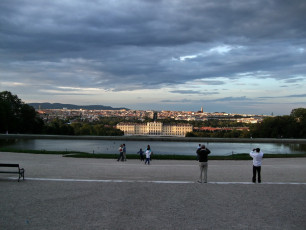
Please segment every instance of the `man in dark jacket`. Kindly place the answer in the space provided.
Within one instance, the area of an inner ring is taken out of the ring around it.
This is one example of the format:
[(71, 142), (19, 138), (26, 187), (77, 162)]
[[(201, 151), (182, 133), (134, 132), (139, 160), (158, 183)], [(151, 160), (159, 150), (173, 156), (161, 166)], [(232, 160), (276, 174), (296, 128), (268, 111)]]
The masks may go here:
[[(210, 154), (210, 150), (205, 147), (205, 145), (202, 145), (200, 149), (197, 151), (198, 155), (200, 171), (200, 176), (198, 182), (200, 183), (205, 182), (203, 183), (207, 183), (207, 177), (208, 159), (208, 154)], [(204, 180), (203, 182), (202, 177), (204, 171)]]

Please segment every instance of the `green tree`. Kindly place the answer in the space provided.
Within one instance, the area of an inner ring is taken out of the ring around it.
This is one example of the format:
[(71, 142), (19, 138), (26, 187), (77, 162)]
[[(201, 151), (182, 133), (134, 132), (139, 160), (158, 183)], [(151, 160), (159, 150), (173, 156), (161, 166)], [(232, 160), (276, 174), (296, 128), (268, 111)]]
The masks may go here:
[(63, 120), (57, 118), (55, 119), (46, 125), (45, 125), (44, 129), (44, 133), (46, 134), (63, 135), (74, 135), (74, 130), (72, 126), (68, 124)]
[(43, 120), (39, 117), (37, 113), (33, 107), (28, 105), (29, 104), (23, 104), (21, 108), (21, 118), (20, 116), (21, 121), (20, 132), (23, 133), (41, 133), (44, 126), (44, 124)]
[(76, 135), (80, 135), (81, 134), (81, 130), (82, 124), (79, 122), (75, 122), (77, 123), (72, 123), (71, 126), (73, 128), (75, 136)]
[(298, 119), (302, 120), (306, 120), (306, 108), (296, 108), (298, 109), (293, 109), (291, 112), (290, 116), (292, 116)]
[(26, 104), (19, 99), (17, 95), (13, 95), (12, 93), (7, 91), (2, 91), (4, 92), (0, 92), (0, 132), (3, 133), (7, 132), (10, 133), (41, 133), (43, 126), (43, 121), (39, 117), (34, 108)]
[(251, 128), (251, 132), (253, 137), (272, 138), (294, 138), (298, 137), (297, 133), (296, 132), (296, 120), (291, 116), (286, 115), (286, 116), (269, 117), (264, 119), (262, 122), (256, 125)]
[(87, 123), (83, 125), (82, 126), (80, 130), (80, 135), (93, 135), (92, 126), (89, 124)]
[(96, 124), (90, 123), (73, 123), (71, 126), (74, 130), (75, 135), (87, 135), (106, 136), (120, 136), (124, 135), (124, 132), (113, 127), (113, 126), (105, 124), (97, 123)]
[(302, 138), (306, 138), (306, 108), (296, 108), (298, 109), (293, 109), (290, 115), (291, 116), (296, 120), (296, 129), (298, 136), (298, 137)]

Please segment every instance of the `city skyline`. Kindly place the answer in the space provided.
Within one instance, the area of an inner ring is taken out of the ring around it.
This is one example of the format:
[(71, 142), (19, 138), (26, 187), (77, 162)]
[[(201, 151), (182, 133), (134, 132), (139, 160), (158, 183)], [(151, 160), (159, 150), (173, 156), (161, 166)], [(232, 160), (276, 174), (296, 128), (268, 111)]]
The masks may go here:
[(100, 105), (116, 107), (124, 107), (134, 110), (148, 110), (199, 111), (202, 106), (205, 112), (221, 112), (247, 114), (288, 115), (292, 109), (306, 107), (305, 87), (306, 83), (306, 3), (300, 0), (287, 1), (283, 0), (225, 1), (201, 0), (179, 1), (126, 1), (122, 0), (114, 1), (99, 0), (95, 1), (74, 0), (58, 1), (18, 1), (2, 0), (0, 6), (0, 91), (9, 91), (16, 95), (26, 103), (41, 103), (45, 102), (82, 105)]
[[(54, 110), (71, 111), (81, 111), (79, 110), (86, 111), (84, 110), (93, 111), (134, 111), (155, 112), (176, 112), (197, 113), (210, 114), (217, 113), (247, 115), (267, 115), (265, 114), (253, 114), (235, 113), (231, 113), (224, 111), (204, 111), (203, 106), (197, 110), (152, 110), (154, 109), (140, 110), (142, 109), (137, 110), (124, 107), (125, 108), (118, 108), (110, 106), (98, 105), (79, 105), (71, 104), (51, 103), (30, 103), (28, 104), (36, 109), (36, 110), (41, 111), (47, 110), (50, 111)], [(267, 114), (268, 117), (272, 114)]]

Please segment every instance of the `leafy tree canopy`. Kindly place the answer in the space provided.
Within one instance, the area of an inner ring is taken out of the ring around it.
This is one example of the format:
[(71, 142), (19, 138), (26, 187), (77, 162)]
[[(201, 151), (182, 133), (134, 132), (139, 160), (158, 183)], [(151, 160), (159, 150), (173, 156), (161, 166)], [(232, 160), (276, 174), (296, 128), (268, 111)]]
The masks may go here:
[(19, 99), (17, 95), (13, 95), (12, 93), (7, 91), (2, 91), (4, 92), (0, 92), (0, 132), (3, 133), (40, 133), (43, 125), (43, 121), (39, 118), (34, 108), (26, 104)]

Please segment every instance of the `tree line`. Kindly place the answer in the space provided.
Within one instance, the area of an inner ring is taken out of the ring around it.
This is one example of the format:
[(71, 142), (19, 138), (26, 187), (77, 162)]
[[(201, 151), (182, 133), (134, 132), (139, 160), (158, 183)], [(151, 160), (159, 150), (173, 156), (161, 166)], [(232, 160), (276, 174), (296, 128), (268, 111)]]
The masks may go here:
[(46, 123), (40, 117), (33, 107), (23, 102), (19, 99), (17, 95), (13, 95), (12, 92), (4, 91), (0, 93), (0, 133), (39, 134), (66, 135), (91, 135), (110, 136), (114, 136), (123, 135), (123, 131), (116, 129), (110, 125), (106, 125), (102, 123), (98, 124), (94, 123), (94, 124), (87, 122), (78, 122), (71, 124), (65, 120), (55, 119)]
[[(8, 91), (4, 91), (0, 93), (0, 133), (40, 134), (71, 135), (87, 135), (110, 136), (116, 136), (125, 134), (120, 130), (114, 128), (116, 124), (127, 118), (121, 118), (105, 117), (96, 122), (82, 121), (71, 123), (67, 120), (56, 119), (46, 122), (43, 121), (33, 107), (23, 102), (17, 96)], [(243, 130), (217, 131), (213, 132), (209, 131), (196, 131), (185, 134), (189, 137), (209, 137), (248, 138), (306, 138), (306, 108), (298, 108), (292, 110), (289, 115), (270, 117), (265, 118), (261, 123), (253, 124), (249, 125), (243, 124), (249, 127), (249, 131)], [(216, 127), (238, 127), (242, 124), (233, 121), (219, 120), (215, 119), (206, 121), (196, 121), (188, 122), (194, 126), (201, 127), (207, 126)], [(173, 119), (160, 120), (165, 123), (178, 123)], [(152, 121), (152, 119), (148, 118), (142, 122)], [(141, 122), (136, 120), (134, 122)], [(186, 123), (187, 121), (181, 121)]]
[[(210, 131), (200, 131), (187, 133), (187, 137), (203, 137), (241, 138), (306, 138), (306, 108), (298, 108), (292, 110), (290, 115), (277, 116), (264, 118), (262, 122), (255, 124), (250, 124), (248, 131), (244, 130), (240, 130), (224, 131), (226, 130), (212, 132)], [(231, 122), (227, 124), (231, 126), (226, 125), (225, 121), (222, 121), (223, 127), (235, 127), (235, 123)]]
[(291, 111), (290, 115), (271, 117), (266, 118), (260, 123), (250, 127), (250, 132), (253, 137), (279, 138), (306, 138), (306, 108), (298, 108)]

